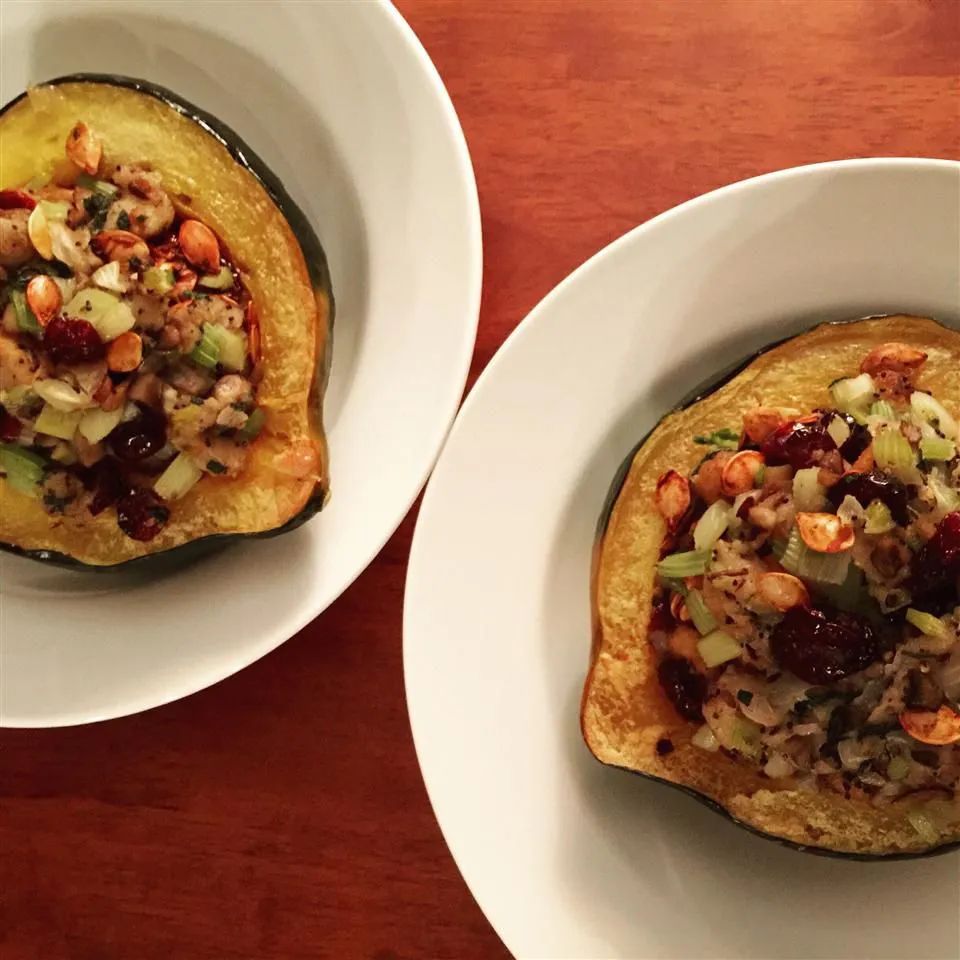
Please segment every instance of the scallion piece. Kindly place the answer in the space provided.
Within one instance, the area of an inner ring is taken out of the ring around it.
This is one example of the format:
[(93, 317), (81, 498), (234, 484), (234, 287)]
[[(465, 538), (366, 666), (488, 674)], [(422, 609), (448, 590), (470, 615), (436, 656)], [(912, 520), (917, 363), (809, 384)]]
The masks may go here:
[(883, 534), (895, 528), (896, 524), (889, 509), (886, 504), (879, 500), (874, 500), (869, 504), (864, 513), (865, 519), (864, 533), (875, 535)]
[(23, 291), (16, 289), (10, 289), (10, 301), (13, 305), (17, 328), (22, 332), (37, 335), (41, 334), (42, 328), (27, 304)]
[(707, 667), (714, 667), (739, 657), (742, 651), (741, 643), (722, 630), (714, 630), (697, 642), (697, 650)]
[(875, 383), (869, 374), (865, 373), (856, 377), (835, 381), (830, 387), (831, 394), (836, 405), (841, 411), (853, 414), (858, 412), (862, 413), (869, 405), (875, 396)]
[(206, 323), (203, 327), (201, 340), (190, 353), (190, 359), (201, 366), (211, 369), (216, 366), (220, 358), (220, 347), (216, 336), (212, 331), (217, 328)]
[(911, 607), (907, 609), (905, 616), (907, 621), (925, 635), (936, 638), (944, 638), (949, 636), (950, 631), (947, 625), (939, 618), (923, 611)]
[(710, 553), (706, 551), (690, 551), (673, 554), (666, 557), (658, 563), (657, 568), (658, 572), (661, 577), (673, 579), (703, 574), (707, 569), (710, 559)]
[(795, 526), (791, 532), (787, 547), (780, 561), (785, 570), (799, 577), (823, 583), (842, 584), (846, 579), (851, 559), (850, 551), (834, 554), (821, 553), (810, 549), (804, 543), (798, 530)]
[(921, 458), (927, 461), (950, 461), (957, 455), (957, 447), (953, 441), (939, 437), (930, 437), (921, 439), (919, 446)]
[(698, 521), (692, 533), (696, 551), (706, 551), (710, 550), (727, 529), (731, 511), (730, 506), (722, 500), (718, 500), (710, 505)]
[(0, 466), (6, 474), (6, 480), (15, 489), (25, 494), (36, 495), (38, 485), (42, 479), (45, 467), (45, 460), (37, 454), (17, 444), (5, 443), (0, 445)]
[(702, 594), (697, 590), (689, 590), (685, 599), (686, 606), (692, 622), (701, 635), (708, 635), (717, 628), (718, 624), (715, 618), (707, 606)]

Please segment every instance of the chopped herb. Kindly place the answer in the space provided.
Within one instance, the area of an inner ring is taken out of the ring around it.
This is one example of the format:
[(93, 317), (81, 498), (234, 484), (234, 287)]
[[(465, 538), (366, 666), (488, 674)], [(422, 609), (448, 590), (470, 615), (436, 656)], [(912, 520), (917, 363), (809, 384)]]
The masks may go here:
[(117, 218), (117, 228), (124, 230), (128, 230), (130, 226), (130, 219), (126, 210), (121, 210)]
[(211, 459), (207, 463), (207, 469), (210, 473), (219, 474), (226, 472), (226, 468), (225, 465), (216, 460)]
[(739, 444), (739, 434), (730, 428), (722, 428), (707, 435), (695, 435), (694, 442), (701, 445), (706, 445), (715, 446), (727, 449), (736, 449)]
[(736, 696), (739, 701), (745, 705), (749, 705), (752, 701), (754, 696), (753, 692), (741, 689), (737, 692)]
[(108, 195), (98, 193), (94, 193), (84, 199), (83, 203), (86, 212), (90, 219), (90, 228), (95, 231), (101, 230), (105, 224), (107, 213), (113, 201), (113, 197)]

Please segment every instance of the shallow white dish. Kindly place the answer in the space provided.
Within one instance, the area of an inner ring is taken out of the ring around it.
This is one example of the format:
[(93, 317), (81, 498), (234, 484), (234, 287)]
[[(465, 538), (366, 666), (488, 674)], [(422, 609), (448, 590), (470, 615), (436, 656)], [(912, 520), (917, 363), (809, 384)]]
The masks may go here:
[(65, 573), (0, 554), (0, 723), (13, 727), (72, 724), (127, 714), (184, 696), (233, 673), (283, 642), (329, 605), (364, 568), (400, 522), (425, 481), (459, 403), (475, 339), (481, 280), (481, 245), (478, 200), (466, 144), (447, 94), (424, 50), (394, 8), (386, 3), (164, 3), (21, 3), (4, 0), (0, 64), (0, 102), (11, 100), (29, 83), (83, 70), (141, 77), (168, 87), (229, 125), (267, 162), (314, 224), (329, 258), (337, 307), (332, 376), (325, 409), (331, 448), (333, 500), (322, 514), (295, 533), (270, 541), (246, 542), (199, 563), (156, 576)]
[(603, 250), (553, 291), (520, 326), (484, 372), (459, 415), (424, 498), (410, 558), (404, 625), (406, 687), (414, 738), (430, 798), (450, 848), (476, 899), (508, 947), (520, 958), (758, 958), (953, 958), (960, 955), (958, 856), (878, 865), (832, 860), (793, 851), (748, 834), (684, 795), (593, 761), (581, 740), (577, 711), (590, 648), (589, 569), (596, 524), (614, 473), (635, 442), (690, 389), (758, 347), (820, 321), (885, 312), (912, 312), (960, 322), (960, 163), (917, 160), (863, 160), (820, 165), (777, 173), (719, 190), (660, 216)]

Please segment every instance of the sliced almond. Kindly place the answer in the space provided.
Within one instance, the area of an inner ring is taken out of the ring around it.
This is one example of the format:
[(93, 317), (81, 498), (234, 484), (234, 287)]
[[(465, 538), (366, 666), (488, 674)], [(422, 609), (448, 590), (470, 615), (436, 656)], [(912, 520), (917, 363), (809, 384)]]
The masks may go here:
[(790, 574), (783, 572), (773, 571), (760, 575), (757, 582), (757, 592), (762, 600), (779, 612), (785, 612), (795, 607), (808, 604), (810, 599), (807, 588), (800, 579)]
[(202, 268), (205, 273), (215, 273), (219, 269), (220, 253), (218, 240), (212, 230), (200, 221), (191, 219), (183, 222), (180, 227), (178, 237), (181, 249), (187, 260), (193, 265)]
[(762, 453), (752, 450), (744, 450), (733, 455), (722, 468), (721, 479), (721, 490), (727, 497), (735, 497), (756, 488), (766, 461)]
[(913, 738), (925, 744), (940, 746), (952, 744), (960, 741), (960, 714), (944, 704), (936, 711), (910, 710), (903, 712), (899, 718), (901, 726)]
[(837, 515), (826, 513), (797, 513), (796, 520), (801, 538), (807, 547), (821, 553), (839, 553), (851, 548), (855, 541), (855, 530), (851, 526), (844, 524)]
[(62, 294), (60, 288), (53, 278), (44, 274), (38, 274), (30, 279), (26, 287), (25, 296), (28, 306), (41, 326), (46, 326), (60, 311), (63, 301)]
[(656, 505), (668, 528), (671, 532), (676, 530), (686, 515), (690, 507), (692, 500), (691, 490), (689, 481), (675, 470), (669, 470), (658, 479), (655, 496)]

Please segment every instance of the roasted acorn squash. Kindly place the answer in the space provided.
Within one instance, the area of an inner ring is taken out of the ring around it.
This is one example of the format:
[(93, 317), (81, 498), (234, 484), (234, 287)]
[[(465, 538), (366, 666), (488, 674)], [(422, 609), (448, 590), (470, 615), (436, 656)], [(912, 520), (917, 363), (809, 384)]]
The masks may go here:
[[(75, 75), (34, 87), (0, 112), (0, 188), (16, 188), (38, 177), (47, 179), (62, 156), (67, 134), (80, 118), (100, 133), (109, 161), (148, 162), (159, 174), (181, 217), (195, 217), (212, 227), (227, 250), (253, 300), (260, 331), (262, 374), (256, 400), (266, 413), (265, 428), (252, 445), (249, 464), (238, 478), (205, 477), (181, 500), (165, 528), (148, 543), (128, 538), (109, 515), (51, 520), (37, 500), (23, 495), (0, 478), (0, 546), (36, 559), (91, 568), (109, 567), (210, 539), (274, 535), (302, 524), (321, 508), (328, 494), (328, 467), (321, 408), (328, 368), (333, 301), (325, 255), (311, 226), (272, 173), (233, 131), (167, 90), (137, 80), (95, 75)], [(291, 450), (300, 463), (313, 464), (307, 472), (289, 469)]]
[(680, 788), (753, 832), (804, 850), (863, 859), (915, 856), (944, 851), (960, 843), (960, 817), (923, 838), (907, 817), (913, 807), (905, 801), (883, 806), (833, 793), (803, 792), (778, 784), (730, 753), (699, 750), (690, 740), (698, 725), (680, 717), (663, 692), (657, 676), (655, 653), (647, 639), (657, 565), (667, 529), (654, 501), (657, 480), (668, 468), (690, 473), (704, 454), (690, 439), (726, 423), (738, 423), (746, 409), (758, 405), (809, 410), (832, 405), (827, 385), (856, 369), (866, 350), (889, 341), (903, 341), (928, 352), (922, 387), (938, 394), (957, 413), (960, 409), (960, 333), (926, 318), (891, 316), (839, 324), (827, 324), (766, 350), (680, 409), (669, 414), (633, 451), (615, 480), (600, 523), (592, 577), (594, 632), (591, 662), (582, 699), (581, 726), (587, 746), (599, 761)]

